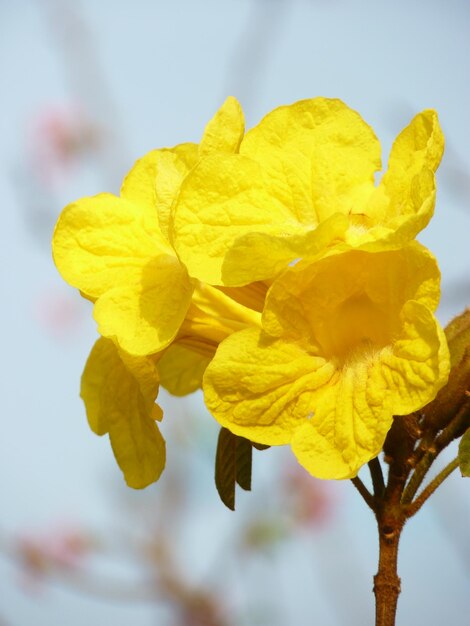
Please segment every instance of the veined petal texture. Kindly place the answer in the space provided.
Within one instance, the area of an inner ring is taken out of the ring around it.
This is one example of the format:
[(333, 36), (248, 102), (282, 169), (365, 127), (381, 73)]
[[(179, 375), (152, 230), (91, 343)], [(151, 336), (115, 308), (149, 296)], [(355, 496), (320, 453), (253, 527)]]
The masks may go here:
[(185, 179), (173, 209), (170, 239), (191, 276), (212, 284), (231, 286), (272, 279), (297, 259), (313, 259), (329, 248), (342, 244), (371, 251), (396, 248), (407, 244), (427, 224), (434, 208), (435, 194), (434, 172), (439, 163), (443, 147), (443, 137), (435, 111), (425, 111), (417, 116), (396, 140), (391, 153), (388, 170), (377, 188), (374, 184), (374, 174), (381, 168), (380, 145), (373, 131), (357, 113), (338, 100), (315, 98), (279, 108), (270, 113), (242, 139), (238, 154), (211, 154), (201, 160)]
[(313, 263), (301, 263), (285, 271), (273, 284), (268, 294), (263, 317), (263, 331), (249, 330), (233, 334), (221, 344), (205, 375), (203, 384), (208, 408), (219, 422), (236, 434), (267, 445), (290, 443), (300, 463), (318, 478), (349, 478), (356, 475), (362, 465), (379, 453), (394, 416), (417, 410), (432, 400), (447, 378), (449, 367), (448, 349), (443, 333), (432, 313), (439, 297), (439, 272), (433, 256), (416, 242), (402, 249), (373, 253), (355, 250), (334, 253)]
[(89, 423), (92, 430), (99, 435), (108, 433), (115, 457), (128, 485), (135, 488), (142, 488), (158, 479), (165, 466), (165, 443), (156, 423), (155, 419), (161, 419), (162, 411), (155, 402), (158, 392), (158, 374), (155, 366), (150, 359), (132, 357), (119, 351), (112, 341), (102, 338), (94, 344), (83, 373), (81, 385), (81, 395), (85, 403)]

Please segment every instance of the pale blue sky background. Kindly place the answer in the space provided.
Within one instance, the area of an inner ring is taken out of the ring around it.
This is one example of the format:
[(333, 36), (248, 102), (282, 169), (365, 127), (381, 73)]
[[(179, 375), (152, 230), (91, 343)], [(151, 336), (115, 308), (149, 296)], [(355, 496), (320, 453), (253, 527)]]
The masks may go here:
[[(439, 191), (435, 218), (420, 238), (437, 255), (443, 274), (443, 298), (440, 315), (443, 324), (470, 302), (470, 159), (469, 2), (454, 0), (188, 0), (118, 1), (0, 0), (0, 113), (1, 281), (2, 409), (0, 447), (0, 533), (4, 540), (16, 532), (50, 524), (57, 519), (76, 519), (111, 533), (119, 516), (115, 501), (125, 494), (107, 442), (90, 434), (78, 395), (79, 377), (96, 333), (88, 307), (60, 280), (50, 259), (49, 244), (52, 223), (64, 204), (82, 195), (118, 190), (121, 178), (136, 158), (153, 148), (199, 139), (204, 126), (228, 94), (238, 96), (245, 110), (248, 128), (275, 106), (318, 95), (342, 98), (371, 124), (384, 145), (384, 163), (393, 138), (418, 110), (436, 108), (447, 139), (447, 149), (438, 177)], [(372, 575), (376, 570), (376, 543), (373, 519), (348, 483), (331, 486), (341, 505), (330, 527), (320, 535), (288, 542), (272, 562), (256, 564), (243, 576), (256, 599), (278, 600), (284, 612), (256, 624), (364, 626), (372, 612)], [(455, 475), (433, 502), (405, 529), (401, 554), (400, 626), (462, 625), (470, 611), (470, 539), (470, 485)], [(256, 456), (254, 492), (243, 497), (236, 515), (222, 509), (212, 485), (211, 455), (217, 432), (197, 397), (177, 402), (166, 398), (167, 414), (184, 426), (184, 420), (200, 420), (199, 459), (194, 461), (192, 484), (203, 502), (193, 508), (191, 526), (184, 538), (189, 557), (185, 567), (196, 576), (208, 551), (221, 548), (261, 492), (265, 498), (277, 487), (270, 478), (285, 457), (279, 450)], [(93, 599), (58, 585), (33, 598), (19, 589), (17, 568), (0, 556), (0, 622), (13, 626), (97, 625), (111, 620), (114, 626), (172, 625), (170, 615), (148, 604), (121, 604)], [(102, 149), (47, 195), (28, 175), (28, 128), (41, 110), (65, 102), (80, 102), (96, 122), (109, 130)], [(76, 323), (59, 336), (44, 325), (41, 311), (48, 296), (77, 302)], [(169, 465), (178, 463), (178, 443), (168, 442)], [(131, 494), (137, 504), (151, 496)]]

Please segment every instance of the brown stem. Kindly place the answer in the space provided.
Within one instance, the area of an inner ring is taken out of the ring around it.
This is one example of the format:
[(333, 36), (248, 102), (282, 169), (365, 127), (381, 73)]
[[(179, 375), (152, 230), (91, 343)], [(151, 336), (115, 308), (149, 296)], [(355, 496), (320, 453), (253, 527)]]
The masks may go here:
[(448, 446), (455, 439), (463, 434), (468, 426), (470, 418), (470, 402), (466, 402), (449, 424), (437, 437), (434, 442), (428, 448), (417, 465), (411, 478), (403, 493), (402, 500), (402, 504), (410, 504), (417, 492), (433, 462), (442, 450)]
[(376, 598), (376, 626), (395, 626), (395, 621), (398, 598), (400, 591), (400, 579), (397, 574), (397, 564), (399, 533), (395, 533), (393, 536), (385, 537), (384, 533), (380, 533), (380, 548), (379, 567), (378, 572), (374, 578), (374, 591)]
[(374, 592), (376, 599), (376, 626), (395, 626), (395, 621), (398, 599), (400, 592), (400, 579), (397, 573), (397, 562), (399, 541), (404, 521), (399, 507), (395, 512), (385, 510), (378, 513), (377, 517), (379, 532), (379, 560), (378, 571), (374, 578)]
[(374, 579), (374, 592), (376, 600), (376, 626), (395, 626), (395, 621), (398, 599), (400, 591), (400, 580), (397, 573), (397, 562), (399, 541), (406, 518), (400, 501), (411, 467), (408, 460), (415, 443), (416, 435), (411, 427), (416, 420), (416, 416), (412, 415), (404, 418), (396, 419), (387, 444), (389, 463), (389, 469), (386, 486), (381, 495), (375, 498), (376, 505), (375, 510), (379, 534), (379, 558), (378, 571)]
[(432, 445), (424, 454), (411, 477), (409, 482), (404, 491), (402, 498), (402, 503), (407, 504), (411, 502), (423, 481), (432, 463), (435, 459), (438, 453), (435, 445)]
[(470, 424), (470, 401), (463, 404), (457, 413), (441, 432), (433, 428), (423, 432), (422, 417), (417, 413), (395, 418), (384, 444), (384, 458), (389, 467), (387, 482), (385, 486), (380, 462), (375, 458), (369, 464), (374, 490), (373, 496), (358, 478), (353, 479), (353, 483), (376, 516), (379, 534), (379, 560), (378, 571), (374, 579), (374, 592), (376, 600), (376, 626), (395, 626), (398, 599), (400, 592), (400, 579), (397, 572), (398, 546), (401, 534), (405, 521), (414, 514), (459, 464), (456, 459), (443, 469), (418, 496), (414, 499), (432, 463), (443, 449), (451, 442), (463, 434)]

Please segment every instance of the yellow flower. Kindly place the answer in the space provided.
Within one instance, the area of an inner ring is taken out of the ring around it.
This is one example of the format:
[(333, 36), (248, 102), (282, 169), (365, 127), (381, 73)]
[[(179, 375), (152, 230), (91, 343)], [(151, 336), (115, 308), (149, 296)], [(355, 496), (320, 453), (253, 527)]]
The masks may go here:
[(210, 284), (241, 285), (274, 277), (296, 259), (314, 257), (332, 243), (369, 250), (391, 249), (406, 244), (426, 225), (432, 214), (435, 198), (434, 175), (443, 151), (443, 138), (435, 111), (419, 113), (395, 141), (389, 160), (389, 168), (378, 186), (374, 187), (374, 175), (381, 167), (380, 146), (375, 134), (357, 113), (338, 100), (316, 98), (281, 107), (270, 113), (244, 137), (237, 154), (209, 155), (201, 160), (184, 181), (174, 208), (169, 233), (180, 258), (192, 276)]
[(370, 253), (363, 251), (334, 252), (314, 263), (302, 262), (284, 272), (273, 284), (267, 296), (261, 330), (252, 328), (233, 334), (221, 343), (205, 374), (203, 384), (207, 406), (217, 420), (234, 433), (259, 443), (270, 445), (290, 444), (300, 463), (315, 477), (340, 479), (354, 477), (362, 465), (379, 453), (394, 415), (409, 414), (429, 402), (446, 381), (449, 365), (447, 345), (442, 331), (432, 313), (439, 300), (439, 272), (435, 260), (427, 250), (414, 242), (399, 250)]
[(199, 148), (194, 144), (182, 144), (174, 148), (153, 151), (137, 162), (123, 182), (120, 198), (106, 193), (90, 198), (84, 198), (66, 207), (59, 218), (53, 237), (53, 254), (55, 262), (64, 279), (94, 302), (94, 314), (100, 335), (114, 340), (120, 348), (130, 354), (141, 356), (161, 351), (174, 339), (188, 311), (195, 284), (178, 258), (167, 237), (171, 206), (184, 176), (197, 161), (199, 152), (219, 154), (237, 149), (244, 131), (243, 117), (237, 101), (229, 98), (207, 127)]
[(162, 419), (162, 410), (155, 404), (160, 384), (176, 395), (185, 395), (200, 387), (204, 371), (219, 343), (231, 333), (252, 325), (259, 325), (266, 287), (255, 285), (232, 290), (230, 294), (191, 279), (168, 240), (168, 230), (172, 204), (183, 178), (201, 155), (237, 151), (244, 131), (244, 119), (236, 99), (229, 98), (206, 127), (200, 145), (182, 144), (171, 149), (154, 150), (138, 161), (123, 182), (120, 197), (104, 194), (79, 200), (65, 208), (59, 219), (53, 238), (53, 256), (59, 271), (68, 282), (94, 303), (94, 314), (101, 337), (92, 349), (82, 377), (81, 395), (85, 403), (90, 428), (100, 436), (108, 432), (115, 457), (127, 483), (134, 488), (141, 488), (158, 479), (165, 465), (165, 442), (155, 421)]
[(160, 384), (175, 395), (185, 395), (203, 386), (207, 405), (218, 421), (236, 434), (269, 446), (289, 443), (300, 462), (314, 475), (324, 478), (349, 478), (380, 451), (394, 414), (407, 414), (429, 402), (445, 382), (449, 368), (446, 341), (432, 313), (439, 299), (439, 272), (433, 256), (417, 243), (409, 243), (430, 218), (434, 204), (434, 173), (442, 154), (443, 140), (435, 112), (425, 110), (395, 140), (386, 174), (376, 188), (373, 177), (380, 166), (380, 147), (373, 132), (356, 113), (339, 101), (319, 98), (276, 109), (244, 137), (244, 118), (237, 100), (230, 97), (208, 124), (199, 146), (192, 143), (150, 152), (134, 166), (123, 182), (120, 197), (104, 194), (79, 200), (65, 208), (54, 231), (53, 257), (64, 278), (93, 303), (100, 339), (95, 343), (83, 373), (81, 391), (91, 429), (99, 435), (108, 433), (116, 459), (129, 485), (139, 489), (158, 479), (165, 465), (165, 444), (157, 424), (163, 411), (155, 404)]
[(249, 303), (254, 309), (248, 308), (214, 287), (199, 285), (194, 290), (193, 298), (185, 319), (171, 345), (159, 353), (149, 356), (132, 356), (116, 346), (110, 339), (99, 338), (90, 354), (82, 376), (81, 395), (85, 403), (89, 423), (92, 430), (100, 436), (108, 433), (114, 454), (128, 485), (135, 488), (142, 488), (158, 479), (165, 465), (165, 443), (155, 420), (161, 420), (163, 415), (161, 408), (155, 404), (160, 384), (174, 395), (186, 395), (201, 387), (203, 375), (220, 342), (232, 333), (248, 327), (260, 325), (260, 313), (266, 289), (259, 285), (248, 286), (231, 295)]

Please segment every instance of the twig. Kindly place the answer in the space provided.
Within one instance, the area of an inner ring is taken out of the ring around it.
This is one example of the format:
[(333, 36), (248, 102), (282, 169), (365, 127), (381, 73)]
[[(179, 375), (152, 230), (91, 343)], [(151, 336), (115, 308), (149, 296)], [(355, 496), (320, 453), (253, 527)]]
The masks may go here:
[(405, 510), (408, 518), (416, 514), (424, 503), (434, 492), (447, 477), (459, 466), (459, 462), (458, 458), (456, 458), (448, 464), (428, 485), (421, 493)]
[(385, 486), (383, 474), (381, 465), (379, 459), (375, 456), (368, 464), (372, 480), (374, 491), (374, 496), (381, 498), (385, 490)]
[(466, 402), (451, 422), (440, 434), (435, 440), (434, 445), (430, 446), (416, 467), (407, 486), (404, 491), (401, 501), (404, 504), (410, 504), (413, 500), (431, 465), (441, 451), (464, 431), (469, 419), (470, 407), (470, 402)]
[(353, 478), (352, 477), (351, 481), (358, 491), (366, 503), (371, 509), (371, 510), (375, 512), (375, 501), (373, 496), (366, 487), (360, 478), (357, 476)]

